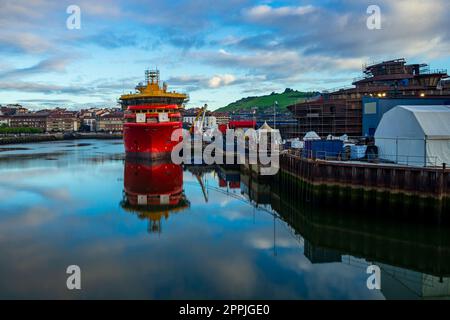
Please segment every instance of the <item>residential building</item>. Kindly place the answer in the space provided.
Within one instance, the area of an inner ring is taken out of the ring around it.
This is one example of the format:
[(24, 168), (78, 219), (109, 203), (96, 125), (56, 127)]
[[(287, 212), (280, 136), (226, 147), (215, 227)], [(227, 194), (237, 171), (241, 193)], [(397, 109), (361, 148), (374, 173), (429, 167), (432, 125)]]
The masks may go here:
[(9, 126), (10, 122), (10, 120), (8, 116), (0, 115), (0, 126)]
[(61, 111), (59, 112), (54, 112), (50, 113), (47, 119), (46, 128), (46, 132), (71, 132), (78, 131), (79, 127), (79, 121), (75, 112)]
[(90, 109), (83, 109), (79, 111), (78, 116), (78, 117), (80, 121), (80, 130), (84, 131), (88, 131), (92, 132), (96, 131), (97, 125), (97, 117), (96, 113), (99, 109), (92, 108)]
[(85, 118), (83, 119), (82, 120), (82, 125), (83, 125), (91, 132), (96, 131), (97, 125), (97, 119), (95, 118)]
[(112, 132), (122, 132), (123, 130), (124, 115), (122, 111), (118, 112), (105, 114), (99, 117), (96, 122), (97, 124), (97, 131)]
[(218, 125), (228, 125), (229, 121), (230, 121), (230, 117), (228, 113), (226, 112), (212, 112), (212, 117), (213, 115), (216, 119), (217, 126)]
[(28, 111), (29, 110), (25, 108), (20, 105), (12, 105), (11, 104), (4, 106), (0, 106), (0, 115), (7, 116), (9, 116), (20, 113), (27, 113)]
[(11, 115), (9, 118), (9, 123), (10, 127), (27, 127), (40, 129), (45, 132), (47, 128), (47, 119), (50, 113), (43, 112), (38, 113), (22, 113)]

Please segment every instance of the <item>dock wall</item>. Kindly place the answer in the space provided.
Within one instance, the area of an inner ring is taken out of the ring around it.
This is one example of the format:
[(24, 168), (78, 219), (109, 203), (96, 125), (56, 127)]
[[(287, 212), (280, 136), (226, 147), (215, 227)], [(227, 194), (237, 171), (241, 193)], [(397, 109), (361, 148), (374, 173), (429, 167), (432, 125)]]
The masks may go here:
[(347, 162), (339, 161), (315, 160), (289, 154), (283, 154), (280, 158), (280, 172), (279, 177), (284, 183), (291, 184), (307, 201), (323, 201), (329, 198), (333, 199), (343, 197), (349, 200), (376, 200), (386, 202), (415, 203), (418, 199), (422, 202), (447, 208), (450, 201), (450, 170), (445, 168), (426, 168), (418, 167)]
[(40, 134), (18, 135), (0, 135), (0, 145), (27, 143), (46, 142), (66, 140), (87, 139), (122, 139), (122, 134), (95, 133), (80, 133), (68, 134), (57, 133), (53, 134)]

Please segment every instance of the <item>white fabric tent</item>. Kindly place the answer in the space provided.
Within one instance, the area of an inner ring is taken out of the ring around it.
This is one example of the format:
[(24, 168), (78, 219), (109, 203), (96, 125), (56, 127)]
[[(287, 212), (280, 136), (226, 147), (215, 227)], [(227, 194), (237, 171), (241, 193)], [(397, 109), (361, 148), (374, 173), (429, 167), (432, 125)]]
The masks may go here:
[(400, 164), (423, 166), (440, 166), (444, 163), (450, 166), (450, 106), (444, 106), (398, 106), (385, 113), (382, 118), (375, 133), (375, 142), (379, 149), (379, 155), (381, 159), (388, 160)]
[(278, 129), (274, 129), (270, 127), (267, 123), (268, 122), (264, 122), (264, 123), (257, 131), (257, 138), (259, 143), (262, 139), (262, 136), (265, 135), (268, 137), (270, 136), (273, 137), (274, 141), (274, 143), (281, 144), (282, 142), (280, 133)]
[(320, 136), (314, 131), (311, 131), (307, 132), (303, 138), (304, 141), (309, 140), (321, 140)]

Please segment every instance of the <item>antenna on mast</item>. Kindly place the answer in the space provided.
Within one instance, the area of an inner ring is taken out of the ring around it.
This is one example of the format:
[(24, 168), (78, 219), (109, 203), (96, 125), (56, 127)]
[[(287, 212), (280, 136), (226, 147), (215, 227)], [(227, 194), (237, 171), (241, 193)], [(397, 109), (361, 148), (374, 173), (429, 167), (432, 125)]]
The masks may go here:
[(159, 70), (146, 70), (145, 73), (147, 84), (159, 84)]

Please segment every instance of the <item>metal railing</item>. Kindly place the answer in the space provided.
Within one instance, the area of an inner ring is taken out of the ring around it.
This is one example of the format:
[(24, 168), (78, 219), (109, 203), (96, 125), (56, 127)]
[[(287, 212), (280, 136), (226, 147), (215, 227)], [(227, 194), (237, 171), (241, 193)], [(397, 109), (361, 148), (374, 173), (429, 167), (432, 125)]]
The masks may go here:
[(347, 86), (333, 87), (335, 88), (326, 89), (322, 90), (322, 93), (327, 94), (333, 93), (345, 90), (354, 89), (355, 89), (355, 86), (351, 85), (345, 85)]
[(420, 74), (447, 74), (447, 69), (421, 69), (420, 72)]
[(406, 63), (406, 60), (403, 58), (399, 58), (401, 59), (395, 59), (377, 60), (368, 61), (364, 63), (363, 62), (362, 69), (363, 71), (370, 67), (381, 64), (386, 63)]
[[(412, 155), (390, 154), (381, 153), (375, 154), (365, 154), (365, 156), (360, 158), (351, 158), (350, 154), (343, 151), (335, 152), (316, 150), (300, 150), (296, 152), (292, 149), (288, 149), (287, 152), (298, 157), (305, 159), (336, 161), (346, 161), (368, 163), (376, 163), (381, 164), (402, 166), (421, 167), (439, 167), (442, 165), (439, 161), (439, 157), (435, 156), (418, 156)], [(391, 159), (396, 159), (396, 161), (390, 160)]]
[(372, 77), (368, 76), (358, 76), (360, 77), (356, 77), (352, 79), (352, 83), (353, 83), (363, 80), (369, 79)]

